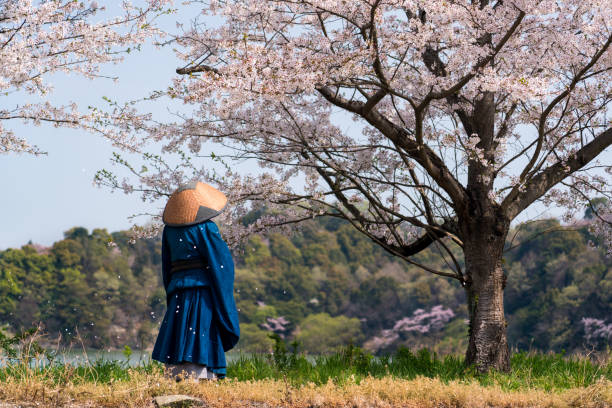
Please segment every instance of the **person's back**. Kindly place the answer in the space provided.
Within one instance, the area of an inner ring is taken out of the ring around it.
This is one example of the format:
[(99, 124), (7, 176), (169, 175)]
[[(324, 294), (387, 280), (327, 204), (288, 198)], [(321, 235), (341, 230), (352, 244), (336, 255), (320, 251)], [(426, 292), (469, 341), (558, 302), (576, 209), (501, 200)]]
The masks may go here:
[(152, 355), (154, 359), (166, 364), (170, 375), (177, 377), (181, 373), (197, 378), (213, 378), (212, 373), (220, 377), (226, 376), (225, 352), (235, 346), (239, 337), (238, 317), (233, 294), (234, 266), (230, 251), (220, 235), (217, 225), (209, 218), (219, 213), (225, 205), (224, 195), (211, 187), (202, 183), (196, 183), (179, 189), (171, 196), (164, 212), (164, 230), (162, 236), (162, 274), (167, 296), (167, 310)]

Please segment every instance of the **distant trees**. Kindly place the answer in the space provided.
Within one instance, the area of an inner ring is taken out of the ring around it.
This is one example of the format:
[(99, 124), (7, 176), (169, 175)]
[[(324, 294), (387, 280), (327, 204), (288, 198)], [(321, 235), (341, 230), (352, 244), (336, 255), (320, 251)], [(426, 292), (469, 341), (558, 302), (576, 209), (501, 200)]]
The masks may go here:
[(300, 322), (299, 331), (295, 338), (302, 344), (303, 349), (316, 354), (333, 352), (338, 350), (341, 346), (345, 346), (350, 343), (355, 344), (360, 344), (363, 340), (363, 334), (360, 328), (360, 321), (356, 318), (350, 318), (343, 316), (332, 317), (326, 313), (310, 314)]
[[(235, 252), (236, 278), (235, 295), (238, 304), (242, 335), (237, 348), (244, 351), (269, 351), (274, 343), (269, 334), (276, 333), (289, 342), (297, 340), (302, 344), (300, 349), (309, 352), (327, 352), (350, 341), (379, 353), (391, 352), (399, 346), (427, 347), (439, 352), (461, 353), (467, 343), (465, 292), (449, 282), (420, 272), (418, 268), (401, 264), (375, 244), (365, 239), (347, 223), (320, 218), (306, 223), (300, 233), (288, 238), (278, 233), (252, 237), (241, 251)], [(110, 234), (102, 229), (73, 228), (65, 233), (65, 238), (48, 248), (30, 244), (18, 249), (0, 251), (0, 321), (12, 332), (42, 323), (52, 339), (61, 334), (64, 344), (76, 340), (77, 332), (88, 347), (124, 347), (143, 348), (152, 346), (166, 306), (166, 298), (160, 279), (160, 244), (158, 239), (143, 239), (128, 245), (129, 235), (124, 232)], [(510, 344), (521, 349), (582, 350), (593, 347), (604, 349), (608, 345), (612, 311), (612, 258), (606, 258), (603, 251), (589, 247), (587, 226), (561, 227), (556, 219), (520, 225), (505, 263), (508, 273), (505, 304), (508, 315)], [(437, 266), (445, 262), (436, 251), (424, 251), (418, 260)], [(361, 254), (353, 251), (349, 242), (360, 242)]]
[[(80, 335), (89, 346), (98, 347), (125, 344), (141, 337), (147, 341), (139, 346), (144, 346), (151, 341), (151, 336), (138, 331), (144, 327), (145, 332), (151, 332), (152, 324), (161, 313), (159, 299), (160, 284), (159, 277), (159, 244), (155, 241), (142, 241), (129, 249), (125, 246), (110, 248), (107, 243), (123, 238), (125, 234), (120, 233), (112, 235), (101, 229), (94, 229), (91, 233), (83, 228), (73, 228), (65, 233), (65, 238), (49, 248), (27, 245), (19, 249), (10, 249), (0, 252), (0, 273), (4, 278), (0, 287), (0, 321), (7, 323), (14, 330), (28, 329), (42, 321), (47, 332), (54, 337), (60, 334), (65, 341), (69, 341)], [(138, 258), (141, 252), (148, 252), (150, 258)], [(165, 296), (161, 306), (165, 309)]]
[(240, 324), (241, 336), (238, 346), (237, 345), (238, 350), (246, 352), (258, 352), (262, 353), (269, 352), (273, 348), (274, 341), (269, 337), (270, 333), (261, 329), (257, 325), (250, 323)]

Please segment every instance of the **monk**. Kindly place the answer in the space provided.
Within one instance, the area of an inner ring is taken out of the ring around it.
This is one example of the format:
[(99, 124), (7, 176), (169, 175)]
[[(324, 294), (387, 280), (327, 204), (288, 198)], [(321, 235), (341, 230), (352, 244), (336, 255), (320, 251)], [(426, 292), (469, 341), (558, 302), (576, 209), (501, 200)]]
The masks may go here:
[(171, 195), (163, 213), (164, 230), (162, 236), (162, 275), (167, 298), (167, 309), (152, 354), (153, 359), (165, 363), (167, 375), (179, 380), (187, 377), (200, 380), (226, 377), (226, 364), (225, 353), (236, 345), (240, 335), (237, 311), (233, 294), (234, 268), (232, 256), (216, 225), (211, 219), (220, 213), (227, 204), (227, 198), (222, 192), (207, 184), (200, 182), (193, 182), (178, 189)]

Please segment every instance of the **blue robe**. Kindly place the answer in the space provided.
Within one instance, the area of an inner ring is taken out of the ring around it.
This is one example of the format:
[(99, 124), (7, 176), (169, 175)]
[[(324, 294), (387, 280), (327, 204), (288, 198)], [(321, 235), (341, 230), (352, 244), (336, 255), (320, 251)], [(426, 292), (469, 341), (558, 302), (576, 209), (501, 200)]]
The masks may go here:
[[(164, 363), (177, 364), (188, 362), (205, 365), (221, 377), (226, 374), (225, 352), (234, 347), (239, 339), (239, 330), (238, 315), (233, 294), (234, 268), (232, 257), (227, 245), (220, 235), (217, 225), (211, 219), (199, 224), (182, 227), (165, 227), (162, 236), (162, 275), (167, 297), (167, 309), (151, 358)], [(184, 270), (170, 274), (171, 262), (179, 260), (189, 260), (201, 257), (208, 266), (204, 268)]]

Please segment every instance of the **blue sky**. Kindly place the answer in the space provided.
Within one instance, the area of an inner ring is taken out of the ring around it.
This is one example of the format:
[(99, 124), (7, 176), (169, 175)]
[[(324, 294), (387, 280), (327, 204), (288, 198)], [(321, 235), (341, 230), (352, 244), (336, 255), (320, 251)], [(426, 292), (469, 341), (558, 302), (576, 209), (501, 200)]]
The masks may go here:
[[(74, 226), (83, 226), (89, 229), (106, 228), (111, 231), (129, 228), (132, 223), (127, 219), (130, 215), (147, 211), (158, 211), (159, 205), (144, 204), (136, 195), (127, 196), (119, 192), (112, 193), (107, 189), (95, 187), (92, 180), (97, 170), (110, 167), (110, 157), (114, 149), (108, 141), (100, 137), (78, 130), (52, 127), (47, 125), (35, 126), (12, 121), (3, 124), (49, 154), (42, 156), (18, 155), (12, 154), (0, 156), (0, 208), (4, 218), (0, 232), (0, 249), (19, 247), (29, 241), (48, 245), (63, 237), (63, 232)], [(159, 49), (148, 43), (141, 52), (134, 52), (126, 56), (124, 63), (117, 65), (110, 64), (102, 67), (101, 74), (120, 77), (118, 82), (102, 78), (92, 81), (76, 75), (56, 74), (45, 81), (54, 85), (55, 91), (49, 100), (59, 105), (74, 101), (84, 110), (89, 105), (104, 106), (102, 96), (108, 96), (115, 100), (124, 101), (144, 96), (153, 90), (166, 88), (178, 67), (182, 65), (169, 47)], [(161, 27), (174, 32), (176, 21), (188, 23), (198, 10), (181, 7), (181, 13), (163, 17), (159, 22)], [(8, 107), (36, 100), (29, 95), (22, 93), (2, 98), (3, 106)], [(151, 111), (159, 117), (166, 115), (166, 106), (157, 106)], [(96, 15), (96, 20), (109, 15), (116, 15), (119, 11), (110, 7), (107, 13)]]

